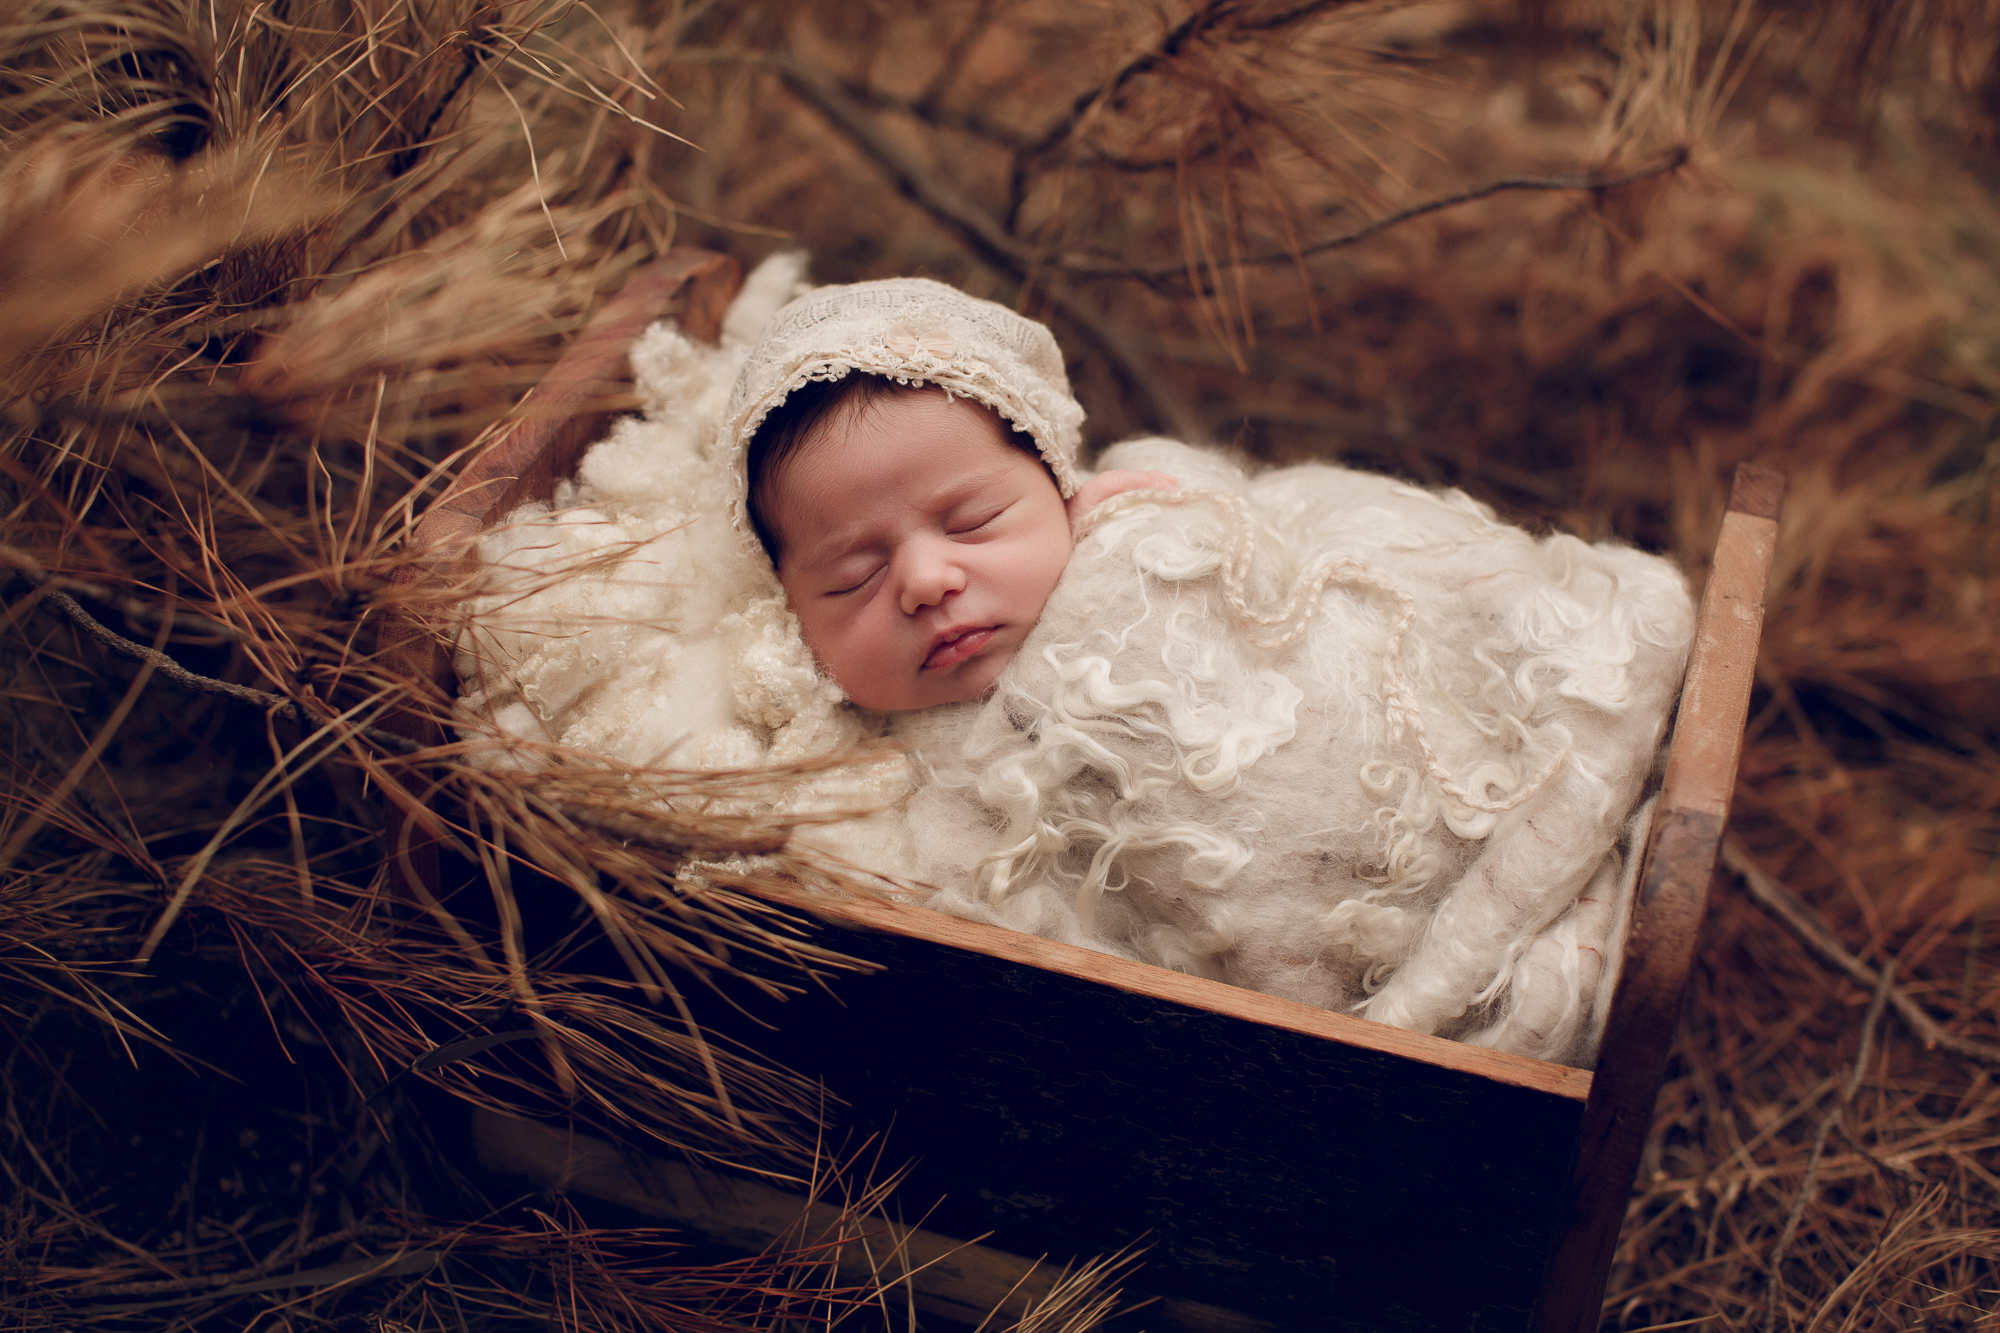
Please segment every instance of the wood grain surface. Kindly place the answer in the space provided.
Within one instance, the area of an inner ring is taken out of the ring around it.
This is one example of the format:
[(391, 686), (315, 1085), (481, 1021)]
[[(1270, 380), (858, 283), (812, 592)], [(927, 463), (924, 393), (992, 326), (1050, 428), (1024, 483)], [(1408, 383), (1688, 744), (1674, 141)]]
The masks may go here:
[(854, 898), (838, 899), (818, 897), (790, 900), (824, 919), (859, 929), (927, 939), (994, 958), (1096, 982), (1168, 1002), (1206, 1009), (1246, 1021), (1451, 1069), (1475, 1073), (1498, 1082), (1583, 1102), (1593, 1080), (1590, 1072), (1414, 1032), (1223, 983), (901, 903)]
[[(719, 337), (722, 319), (740, 284), (740, 266), (726, 255), (678, 247), (637, 274), (595, 314), (542, 380), (415, 525), (409, 544), (416, 559), (400, 567), (392, 579), (391, 605), (397, 591), (449, 577), (466, 557), (478, 533), (526, 501), (549, 498), (558, 479), (573, 473), (584, 449), (604, 434), (616, 413), (632, 406), (629, 347), (655, 319), (673, 314), (690, 338), (711, 343)], [(385, 613), (377, 630), (377, 650), (404, 679), (429, 682), (436, 690), (432, 706), (455, 696), (458, 686), (451, 658), (434, 627), (406, 611)], [(436, 847), (412, 835), (407, 792), (385, 785), (385, 841), (395, 882), (434, 882), (439, 871)], [(383, 717), (382, 726), (429, 747), (447, 740), (434, 707), (416, 701)]]
[(1035, 949), (967, 948), (947, 917), (920, 931), (895, 915), (855, 913), (821, 941), (882, 966), (781, 1004), (746, 995), (697, 1009), (702, 1023), (821, 1083), (838, 1103), (829, 1107), (834, 1151), (879, 1135), (885, 1166), (916, 1162), (898, 1198), (926, 1227), (1022, 1255), (1085, 1256), (1144, 1239), (1152, 1248), (1128, 1289), (1211, 1304), (1298, 1330), (1521, 1331), (1532, 1316), (1544, 1258), (1557, 1235), (1583, 1106), (1571, 1085), (1533, 1087), (1395, 1049), (1395, 1040), (1333, 1041), (1319, 1025), (1335, 1015), (1245, 1019), (1246, 992), (1190, 985), (1158, 968), (1143, 986), (1107, 958), (1077, 959)]
[(614, 416), (633, 407), (629, 350), (642, 331), (657, 319), (672, 314), (689, 339), (712, 344), (719, 336), (722, 317), (740, 282), (740, 266), (726, 255), (679, 247), (637, 273), (593, 318), (516, 411), (513, 424), (480, 450), (416, 528), (416, 546), (443, 549), (464, 535), (488, 527), (525, 502), (548, 499), (557, 481), (573, 474), (585, 448), (604, 436)]

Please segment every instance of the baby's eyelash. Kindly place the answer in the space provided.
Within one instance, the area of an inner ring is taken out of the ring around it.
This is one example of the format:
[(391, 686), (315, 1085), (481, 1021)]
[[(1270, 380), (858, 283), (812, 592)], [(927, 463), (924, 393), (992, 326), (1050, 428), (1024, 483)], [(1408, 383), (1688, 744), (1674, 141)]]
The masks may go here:
[(872, 570), (852, 584), (827, 590), (823, 595), (828, 596), (844, 596), (859, 590), (873, 580), (880, 568)]
[(963, 535), (978, 531), (996, 520), (1011, 506), (1002, 506), (974, 522), (951, 529), (952, 535)]

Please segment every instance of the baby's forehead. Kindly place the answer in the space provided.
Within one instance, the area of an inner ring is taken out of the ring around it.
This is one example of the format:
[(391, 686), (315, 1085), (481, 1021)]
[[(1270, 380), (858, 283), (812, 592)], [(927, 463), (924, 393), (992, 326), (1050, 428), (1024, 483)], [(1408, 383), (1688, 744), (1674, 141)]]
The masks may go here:
[[(1011, 462), (1016, 453), (1036, 462), (1052, 484), (1061, 489), (1032, 436), (989, 405), (933, 385), (892, 385), (886, 389), (842, 401), (810, 430), (774, 476), (774, 494), (781, 494), (788, 478), (805, 459), (857, 444), (856, 435), (878, 438), (906, 431), (933, 433), (972, 446), (971, 456), (963, 459), (959, 472), (970, 477), (1000, 470), (996, 463)], [(909, 473), (891, 473), (886, 481), (900, 491), (914, 485)]]
[(864, 372), (855, 372), (857, 387), (863, 390), (842, 401), (821, 425), (818, 434), (838, 424), (849, 424), (865, 416), (912, 417), (951, 413), (961, 416), (970, 430), (980, 420), (990, 421), (1008, 430), (1012, 425), (991, 406), (934, 384), (903, 384)]

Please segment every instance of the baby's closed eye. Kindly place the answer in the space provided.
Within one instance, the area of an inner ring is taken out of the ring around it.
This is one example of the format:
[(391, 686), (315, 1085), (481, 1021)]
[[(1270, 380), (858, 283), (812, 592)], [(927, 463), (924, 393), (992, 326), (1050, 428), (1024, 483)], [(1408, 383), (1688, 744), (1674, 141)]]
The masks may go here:
[(858, 591), (872, 581), (882, 566), (878, 562), (862, 565), (851, 565), (831, 571), (824, 577), (820, 595), (834, 597), (841, 597)]
[(972, 535), (990, 526), (1006, 512), (1010, 505), (988, 505), (969, 511), (961, 516), (955, 516), (947, 525), (947, 531), (954, 536)]
[(1073, 524), (1094, 508), (1116, 495), (1136, 490), (1158, 489), (1165, 490), (1178, 489), (1179, 482), (1172, 475), (1155, 471), (1111, 470), (1098, 474), (1082, 486), (1066, 503), (1069, 519)]

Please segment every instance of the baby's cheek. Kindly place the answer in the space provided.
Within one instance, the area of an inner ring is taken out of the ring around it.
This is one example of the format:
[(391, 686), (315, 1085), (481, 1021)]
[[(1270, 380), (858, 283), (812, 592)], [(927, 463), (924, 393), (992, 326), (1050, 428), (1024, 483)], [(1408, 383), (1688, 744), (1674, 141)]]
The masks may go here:
[(799, 612), (795, 603), (794, 608), (798, 618), (801, 636), (821, 670), (846, 688), (845, 684), (840, 678), (840, 665), (842, 658), (837, 642), (838, 636), (832, 633), (822, 618)]
[(864, 637), (841, 636), (825, 644), (818, 652), (822, 665), (835, 680), (851, 693), (858, 687), (866, 689), (869, 684), (877, 682), (882, 674), (881, 647)]
[(1051, 596), (1059, 585), (1074, 554), (1074, 547), (1065, 529), (1059, 542), (1052, 542), (1049, 549), (1049, 559), (1037, 582), (1033, 618), (1038, 620)]

